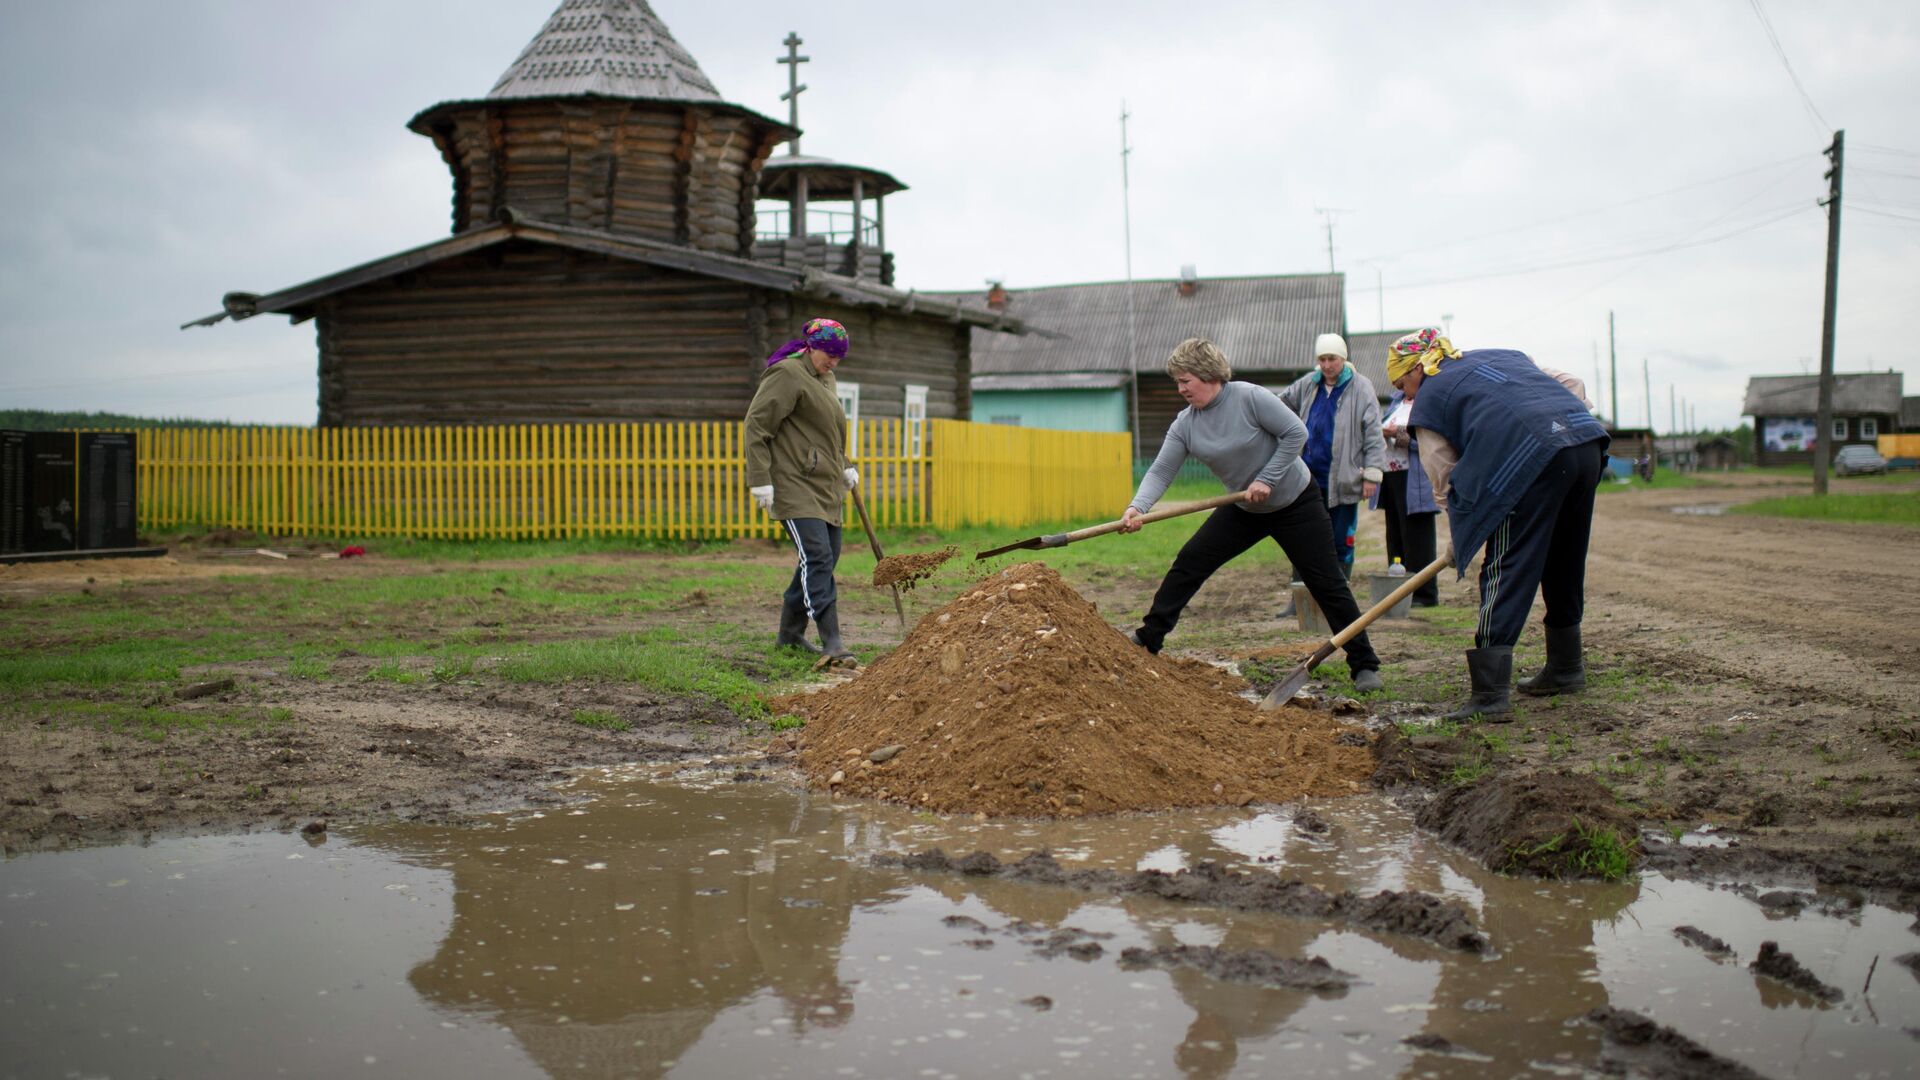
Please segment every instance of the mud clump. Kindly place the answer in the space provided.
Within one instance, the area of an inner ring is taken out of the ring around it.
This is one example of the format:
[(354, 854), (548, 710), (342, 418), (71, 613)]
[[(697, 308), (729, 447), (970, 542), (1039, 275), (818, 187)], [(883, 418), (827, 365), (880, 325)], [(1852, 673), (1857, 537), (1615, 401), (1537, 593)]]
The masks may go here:
[(1776, 942), (1766, 941), (1761, 944), (1758, 956), (1749, 966), (1754, 972), (1774, 979), (1824, 1002), (1834, 1003), (1845, 997), (1842, 991), (1823, 982), (1797, 961), (1793, 955), (1780, 949)]
[(1271, 988), (1307, 991), (1332, 996), (1342, 995), (1355, 978), (1351, 974), (1334, 968), (1323, 958), (1313, 957), (1303, 961), (1262, 950), (1234, 950), (1205, 946), (1177, 945), (1151, 949), (1131, 947), (1121, 951), (1120, 965), (1130, 970), (1187, 968), (1196, 970), (1217, 980)]
[(1672, 930), (1675, 936), (1714, 957), (1730, 957), (1735, 952), (1727, 943), (1713, 935), (1690, 925), (1682, 925)]
[(911, 589), (921, 580), (929, 576), (958, 553), (958, 546), (949, 546), (934, 552), (887, 556), (878, 560), (872, 578), (872, 585), (877, 588), (897, 586), (903, 589)]
[(1746, 1066), (1718, 1056), (1682, 1034), (1629, 1010), (1602, 1007), (1591, 1010), (1583, 1019), (1601, 1029), (1603, 1046), (1600, 1068), (1603, 1075), (1641, 1077), (1651, 1080), (1761, 1080), (1761, 1075)]
[(1618, 878), (1630, 870), (1639, 857), (1636, 826), (1605, 788), (1590, 777), (1545, 771), (1519, 775), (1502, 775), (1470, 786), (1447, 789), (1421, 809), (1416, 822), (1465, 850), (1494, 870), (1553, 878)]
[(1426, 893), (1384, 891), (1368, 897), (1349, 891), (1331, 893), (1300, 880), (1229, 870), (1214, 862), (1202, 862), (1192, 868), (1172, 873), (1150, 870), (1127, 873), (1103, 869), (1068, 871), (1049, 853), (1034, 852), (1013, 863), (1005, 863), (983, 850), (955, 859), (937, 848), (903, 855), (885, 854), (874, 857), (875, 866), (992, 877), (1031, 884), (1051, 885), (1110, 895), (1140, 895), (1234, 910), (1340, 921), (1359, 928), (1420, 938), (1455, 951), (1483, 953), (1489, 945), (1463, 906)]
[[(856, 680), (819, 693), (783, 699), (778, 706), (807, 718), (799, 763), (817, 788), (840, 773), (839, 794), (895, 801), (938, 812), (973, 812), (999, 816), (1073, 816), (1165, 808), (1285, 802), (1308, 796), (1345, 796), (1362, 790), (1373, 767), (1369, 748), (1335, 741), (1349, 726), (1321, 712), (1290, 708), (1264, 713), (1236, 694), (1246, 683), (1206, 664), (1149, 654), (1131, 643), (1045, 564), (1026, 563), (990, 576), (917, 624), (902, 644)], [(884, 763), (867, 760), (874, 748), (895, 745), (904, 749)]]

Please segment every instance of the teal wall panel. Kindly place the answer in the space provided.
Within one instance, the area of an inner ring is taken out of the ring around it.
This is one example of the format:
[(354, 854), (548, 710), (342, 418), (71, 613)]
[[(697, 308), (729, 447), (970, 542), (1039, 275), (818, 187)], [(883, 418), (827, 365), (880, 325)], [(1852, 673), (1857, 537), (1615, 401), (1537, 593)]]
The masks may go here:
[(1098, 390), (974, 391), (972, 398), (972, 420), (985, 423), (1014, 423), (1018, 426), (1058, 430), (1115, 432), (1130, 430), (1127, 398), (1124, 389)]

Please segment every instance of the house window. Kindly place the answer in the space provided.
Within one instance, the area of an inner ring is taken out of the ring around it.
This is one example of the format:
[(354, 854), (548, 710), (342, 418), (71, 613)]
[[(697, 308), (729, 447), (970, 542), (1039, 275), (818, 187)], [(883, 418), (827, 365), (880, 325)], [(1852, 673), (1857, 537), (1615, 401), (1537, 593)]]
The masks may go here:
[(989, 418), (990, 423), (999, 425), (1016, 427), (1021, 426), (1021, 415), (1014, 415), (994, 415)]
[(1859, 422), (1859, 432), (1861, 440), (1872, 440), (1878, 438), (1877, 419), (1870, 417), (1862, 417)]
[(906, 385), (903, 413), (908, 455), (918, 458), (922, 453), (924, 442), (923, 438), (927, 409), (928, 387), (921, 385)]
[(847, 451), (849, 457), (858, 456), (860, 450), (858, 422), (859, 418), (860, 383), (842, 381), (837, 383), (837, 394), (847, 421), (848, 440)]
[(1844, 441), (1848, 436), (1848, 424), (1846, 418), (1835, 418), (1833, 421), (1832, 432), (1832, 438), (1837, 441)]

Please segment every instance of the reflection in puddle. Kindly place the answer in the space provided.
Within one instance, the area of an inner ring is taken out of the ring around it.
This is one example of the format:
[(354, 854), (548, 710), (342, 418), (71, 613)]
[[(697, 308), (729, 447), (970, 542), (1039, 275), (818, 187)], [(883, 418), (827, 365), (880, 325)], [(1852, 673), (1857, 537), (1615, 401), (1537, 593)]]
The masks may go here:
[[(476, 827), (381, 826), (313, 850), (293, 835), (226, 838), (17, 858), (0, 867), (1, 1072), (230, 1075), (375, 1073), (492, 1076), (1199, 1076), (1348, 1073), (1467, 1077), (1591, 1065), (1599, 1048), (1593, 1028), (1565, 1022), (1605, 1003), (1641, 1011), (1768, 1075), (1900, 1075), (1914, 1046), (1901, 1029), (1920, 1025), (1920, 985), (1904, 968), (1881, 962), (1870, 1004), (1856, 994), (1875, 955), (1914, 951), (1905, 916), (1882, 908), (1785, 918), (1726, 891), (1651, 877), (1636, 885), (1570, 886), (1491, 876), (1416, 833), (1400, 810), (1372, 798), (1319, 805), (1311, 832), (1287, 812), (1232, 811), (1062, 822), (948, 822), (890, 807), (830, 805), (773, 784), (658, 782), (616, 771), (586, 773), (575, 786), (595, 800), (579, 810), (497, 816)], [(1341, 890), (1421, 889), (1468, 905), (1500, 951), (1490, 959), (1316, 922), (968, 877), (875, 869), (873, 853), (938, 846), (1011, 858), (1049, 848), (1073, 869), (1172, 869), (1210, 860)], [(1360, 981), (1340, 992), (1273, 990), (1220, 981), (1189, 968), (1130, 970), (1117, 963), (1121, 949), (1175, 944), (1322, 957)], [(1828, 1007), (1745, 970), (1762, 940), (1776, 940), (1849, 997)], [(1672, 935), (1684, 923), (1725, 938), (1739, 960), (1713, 960)], [(1046, 956), (1032, 943), (1066, 926), (1099, 945)], [(1423, 1053), (1402, 1040), (1438, 1036), (1465, 1052)]]

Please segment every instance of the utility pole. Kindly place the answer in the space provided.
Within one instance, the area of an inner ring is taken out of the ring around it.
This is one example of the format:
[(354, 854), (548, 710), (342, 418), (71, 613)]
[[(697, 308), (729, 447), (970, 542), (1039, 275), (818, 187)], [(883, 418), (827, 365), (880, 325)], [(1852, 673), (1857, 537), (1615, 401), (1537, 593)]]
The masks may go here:
[(1123, 188), (1123, 220), (1125, 251), (1126, 290), (1129, 393), (1132, 417), (1133, 445), (1133, 460), (1136, 466), (1141, 456), (1141, 442), (1133, 276), (1131, 264), (1129, 157), (1131, 152), (1127, 134), (1127, 122), (1130, 116), (1123, 98), (1120, 120), (1122, 146), (1121, 153)]
[(1813, 463), (1814, 494), (1824, 496), (1828, 490), (1828, 470), (1832, 452), (1833, 350), (1836, 324), (1844, 144), (1844, 130), (1837, 130), (1829, 147), (1824, 152), (1833, 162), (1824, 176), (1830, 181), (1829, 196), (1824, 202), (1828, 210), (1828, 235), (1820, 371), (1817, 401), (1816, 434)]
[(1669, 437), (1678, 434), (1678, 416), (1674, 384), (1670, 382), (1669, 387), (1670, 420), (1669, 427)]
[(1650, 371), (1647, 358), (1643, 356), (1643, 390), (1645, 397), (1646, 426), (1651, 435), (1653, 429), (1652, 416), (1652, 404), (1650, 384)]
[(1384, 287), (1381, 267), (1376, 262), (1375, 267), (1376, 275), (1377, 331), (1384, 331)]
[(1597, 339), (1590, 342), (1595, 376), (1594, 380), (1590, 387), (1590, 398), (1596, 402), (1600, 400), (1604, 392), (1605, 384), (1602, 371), (1598, 357)]
[(1611, 392), (1611, 412), (1610, 419), (1617, 429), (1621, 422), (1619, 408), (1617, 369), (1617, 355), (1615, 345), (1614, 322), (1614, 314), (1610, 309), (1608, 318), (1609, 334), (1609, 384)]
[(1316, 214), (1324, 215), (1327, 238), (1327, 248), (1329, 263), (1329, 273), (1335, 273), (1333, 232), (1334, 226), (1334, 214), (1352, 211), (1346, 208), (1326, 207), (1315, 206)]

